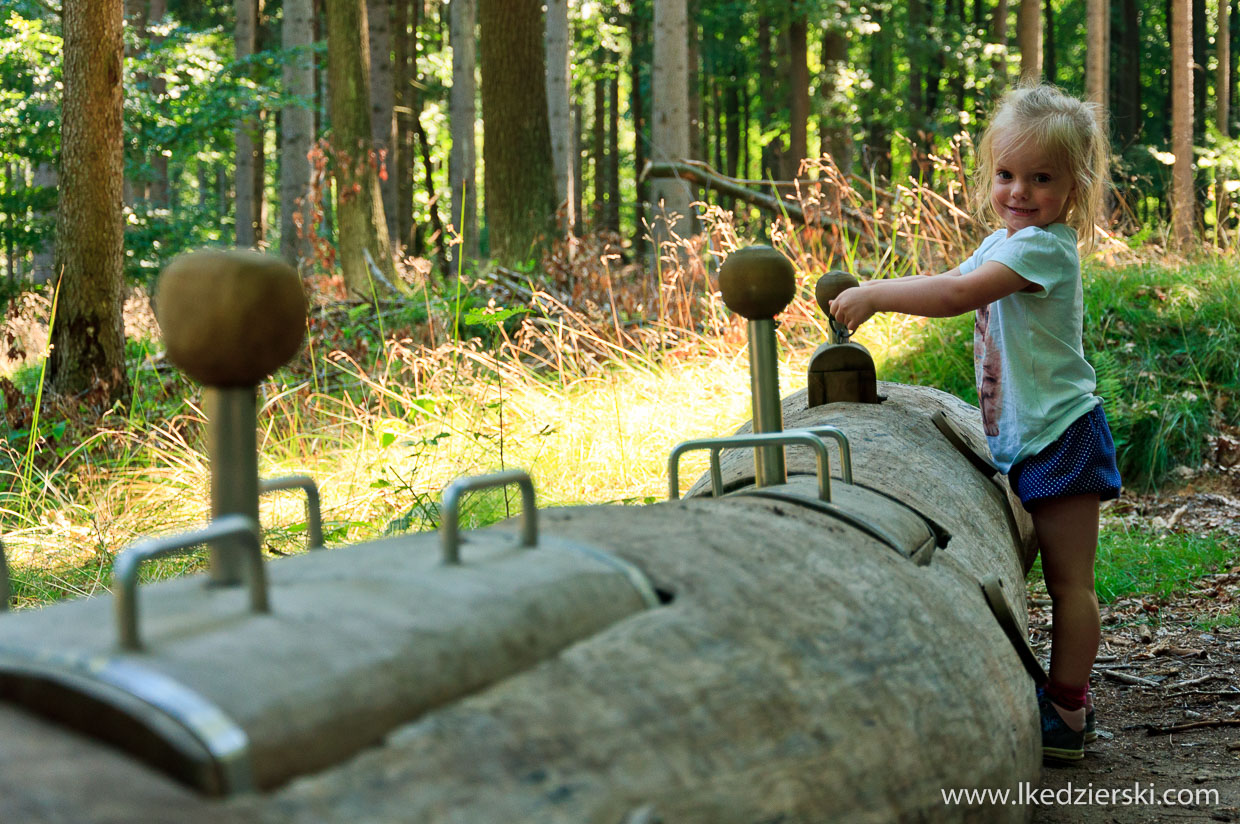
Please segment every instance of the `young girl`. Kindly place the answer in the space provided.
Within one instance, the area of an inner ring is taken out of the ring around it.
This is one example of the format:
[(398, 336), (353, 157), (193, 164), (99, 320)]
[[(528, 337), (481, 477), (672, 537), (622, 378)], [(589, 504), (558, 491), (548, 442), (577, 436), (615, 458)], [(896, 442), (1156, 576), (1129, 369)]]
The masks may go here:
[(978, 217), (997, 218), (1004, 226), (988, 237), (967, 261), (944, 275), (873, 281), (841, 293), (829, 306), (833, 317), (853, 330), (878, 310), (941, 318), (975, 310), (975, 368), (982, 419), (993, 457), (1032, 516), (1042, 556), (1042, 567), (1052, 604), (1052, 648), (1049, 684), (1038, 690), (1044, 757), (1055, 760), (1081, 760), (1087, 733), (1094, 733), (1087, 685), (1100, 640), (1100, 623), (1093, 576), (1100, 502), (1117, 497), (1120, 485), (1111, 435), (1095, 387), (1095, 374), (1082, 351), (1082, 292), (1078, 245), (1093, 246), (1094, 224), (1106, 183), (1107, 144), (1093, 107), (1044, 84), (1013, 90), (1002, 99), (978, 146), (977, 207)]

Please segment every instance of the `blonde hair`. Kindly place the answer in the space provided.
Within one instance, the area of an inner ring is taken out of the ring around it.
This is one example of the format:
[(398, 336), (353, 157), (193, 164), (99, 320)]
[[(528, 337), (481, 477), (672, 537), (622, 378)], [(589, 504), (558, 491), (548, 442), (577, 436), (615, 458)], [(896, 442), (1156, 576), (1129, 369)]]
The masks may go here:
[(980, 221), (991, 222), (999, 218), (991, 201), (995, 175), (994, 147), (998, 134), (1014, 138), (1018, 145), (1030, 142), (1048, 155), (1053, 162), (1067, 168), (1076, 184), (1069, 197), (1065, 222), (1077, 231), (1081, 245), (1087, 252), (1095, 244), (1095, 221), (1100, 212), (1108, 181), (1109, 146), (1104, 126), (1104, 113), (1097, 104), (1081, 101), (1048, 84), (1027, 84), (1009, 91), (1001, 98), (979, 143), (974, 192), (974, 213)]

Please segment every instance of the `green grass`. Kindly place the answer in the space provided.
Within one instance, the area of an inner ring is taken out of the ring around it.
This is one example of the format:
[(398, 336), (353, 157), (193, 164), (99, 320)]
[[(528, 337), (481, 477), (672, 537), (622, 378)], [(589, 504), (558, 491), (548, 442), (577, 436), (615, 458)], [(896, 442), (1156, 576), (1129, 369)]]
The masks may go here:
[(1106, 529), (1100, 537), (1096, 567), (1096, 587), (1100, 601), (1109, 603), (1131, 596), (1171, 597), (1189, 590), (1193, 582), (1208, 574), (1219, 571), (1235, 563), (1237, 559), (1236, 551), (1225, 536), (1208, 534), (1180, 534), (1141, 529)]
[(1240, 610), (1233, 606), (1229, 611), (1196, 619), (1192, 624), (1196, 629), (1211, 632), (1221, 629), (1231, 629), (1240, 627)]
[[(1236, 424), (1240, 419), (1240, 273), (1232, 262), (1216, 261), (1175, 268), (1147, 265), (1106, 268), (1096, 265), (1086, 266), (1084, 300), (1084, 349), (1098, 374), (1098, 393), (1103, 396), (1116, 444), (1119, 465), (1126, 487), (1147, 490), (1158, 486), (1177, 465), (1197, 466), (1203, 461), (1209, 433), (1218, 422)], [(975, 405), (977, 401), (973, 380), (972, 315), (898, 325), (904, 337), (878, 368), (884, 379), (937, 386)]]
[[(1104, 527), (1100, 533), (1095, 568), (1096, 590), (1100, 603), (1109, 604), (1130, 597), (1148, 597), (1156, 600), (1171, 598), (1191, 590), (1195, 582), (1206, 575), (1230, 568), (1240, 560), (1227, 536), (1207, 534), (1183, 534), (1144, 528)], [(1040, 557), (1030, 573), (1030, 581), (1040, 582), (1042, 577)]]

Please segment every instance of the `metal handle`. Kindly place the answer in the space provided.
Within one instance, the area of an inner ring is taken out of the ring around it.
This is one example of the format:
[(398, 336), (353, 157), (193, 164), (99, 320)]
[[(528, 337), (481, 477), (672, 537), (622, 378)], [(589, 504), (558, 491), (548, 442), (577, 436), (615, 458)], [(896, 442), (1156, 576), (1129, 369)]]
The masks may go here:
[(10, 583), (4, 546), (0, 541), (0, 613), (7, 611), (9, 607), (9, 601), (11, 593)]
[(835, 441), (839, 449), (840, 454), (841, 478), (845, 484), (853, 484), (852, 462), (850, 445), (846, 435), (839, 428), (829, 425), (823, 425), (814, 427), (799, 428), (791, 431), (805, 431), (819, 437), (828, 437)]
[[(746, 447), (803, 445), (815, 450), (819, 497), (824, 502), (830, 502), (830, 485), (829, 458), (826, 445), (814, 430), (799, 429), (779, 432), (701, 439), (682, 442), (673, 449), (668, 460), (669, 488), (669, 500), (679, 500), (678, 460), (687, 451), (710, 449), (710, 472), (713, 496), (718, 497), (722, 494), (722, 475), (719, 457), (720, 451), (725, 448)], [(846, 482), (851, 482), (851, 456), (844, 458), (848, 443), (845, 438), (841, 451), (841, 464), (848, 463)], [(821, 434), (838, 439), (844, 437), (835, 427), (820, 427)]]
[(223, 538), (238, 538), (247, 550), (248, 582), (251, 610), (256, 613), (269, 613), (269, 607), (258, 525), (253, 519), (242, 515), (232, 514), (218, 518), (203, 529), (193, 532), (145, 540), (130, 546), (117, 556), (113, 569), (116, 614), (118, 625), (119, 645), (123, 650), (138, 651), (142, 649), (138, 628), (138, 574), (143, 561), (184, 554), (199, 545)]
[(447, 565), (460, 565), (459, 508), (460, 500), (466, 492), (517, 484), (521, 488), (522, 500), (521, 531), (520, 546), (533, 547), (537, 544), (537, 512), (532, 481), (528, 473), (521, 470), (511, 470), (489, 475), (461, 478), (448, 485), (442, 494), (443, 520), (441, 526), (443, 563)]
[(320, 495), (315, 481), (307, 475), (290, 475), (267, 479), (259, 479), (258, 488), (260, 495), (268, 492), (303, 490), (306, 495), (307, 525), (307, 550), (323, 548), (323, 542)]

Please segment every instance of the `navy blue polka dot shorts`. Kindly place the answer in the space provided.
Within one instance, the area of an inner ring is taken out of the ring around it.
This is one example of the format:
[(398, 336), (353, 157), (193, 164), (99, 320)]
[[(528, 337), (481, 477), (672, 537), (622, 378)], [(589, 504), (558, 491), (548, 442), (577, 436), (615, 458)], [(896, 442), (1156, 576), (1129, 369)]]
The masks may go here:
[(1102, 405), (1098, 404), (1071, 424), (1059, 438), (1040, 452), (1015, 464), (1009, 472), (1010, 484), (1028, 511), (1042, 499), (1092, 493), (1097, 493), (1103, 501), (1118, 497), (1122, 481), (1117, 468), (1115, 448)]

